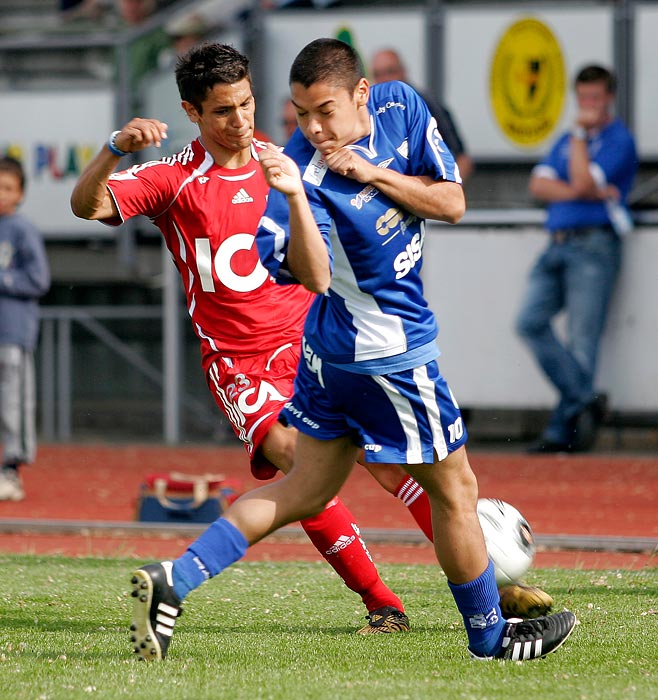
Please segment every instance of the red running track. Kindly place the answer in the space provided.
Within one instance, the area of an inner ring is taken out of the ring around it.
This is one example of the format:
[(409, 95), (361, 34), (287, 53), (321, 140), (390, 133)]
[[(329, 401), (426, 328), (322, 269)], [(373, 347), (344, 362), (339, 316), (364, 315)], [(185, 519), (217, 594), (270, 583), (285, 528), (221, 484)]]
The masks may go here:
[[(528, 456), (516, 453), (495, 453), (472, 450), (469, 458), (478, 478), (481, 497), (499, 497), (515, 505), (528, 519), (536, 534), (658, 538), (658, 456), (600, 454)], [(242, 480), (246, 490), (260, 484), (249, 474), (247, 457), (241, 447), (169, 447), (146, 445), (74, 445), (40, 445), (37, 464), (22, 470), (27, 498), (19, 503), (0, 502), (0, 520), (20, 518), (116, 522), (134, 521), (137, 494), (146, 474), (154, 472), (219, 473)], [(188, 539), (137, 535), (117, 537), (91, 532), (85, 535), (0, 534), (0, 552), (51, 553), (94, 556), (111, 555), (151, 559), (177, 556), (186, 546)], [(413, 529), (416, 525), (401, 502), (384, 492), (364, 469), (356, 466), (341, 494), (361, 528)], [(538, 552), (535, 564), (539, 567), (596, 568), (601, 569), (658, 567), (657, 555), (570, 551), (566, 552)], [(245, 560), (286, 559), (319, 560), (319, 555), (309, 543), (263, 541), (250, 549)], [(432, 545), (400, 545), (372, 543), (368, 546), (377, 562), (435, 563)]]

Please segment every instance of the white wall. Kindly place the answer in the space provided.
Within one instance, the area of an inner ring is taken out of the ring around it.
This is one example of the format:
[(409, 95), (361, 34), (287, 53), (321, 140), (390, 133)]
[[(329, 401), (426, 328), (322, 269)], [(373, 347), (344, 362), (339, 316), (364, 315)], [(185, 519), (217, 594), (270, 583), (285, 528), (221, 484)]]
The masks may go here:
[(658, 159), (658, 131), (656, 127), (656, 115), (658, 111), (658, 91), (656, 87), (656, 80), (658, 69), (658, 57), (656, 49), (656, 36), (658, 36), (658, 6), (654, 2), (639, 5), (636, 11), (635, 30), (635, 39), (633, 43), (635, 79), (634, 91), (635, 103), (635, 131), (641, 157)]
[[(514, 324), (532, 262), (547, 242), (546, 234), (539, 227), (513, 228), (479, 228), (430, 224), (426, 238), (423, 271), (427, 297), (440, 325), (438, 342), (443, 354), (439, 363), (461, 405), (482, 408), (550, 408), (554, 403), (556, 395), (515, 333)], [(655, 262), (658, 258), (658, 228), (639, 228), (625, 240), (624, 261), (603, 341), (597, 387), (609, 393), (613, 410), (658, 411), (658, 279)]]

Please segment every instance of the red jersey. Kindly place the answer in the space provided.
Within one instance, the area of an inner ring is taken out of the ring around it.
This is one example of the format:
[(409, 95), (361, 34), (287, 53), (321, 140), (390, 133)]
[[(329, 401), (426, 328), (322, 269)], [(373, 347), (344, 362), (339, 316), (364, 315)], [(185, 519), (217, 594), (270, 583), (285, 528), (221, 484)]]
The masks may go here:
[(257, 159), (263, 144), (257, 141), (252, 142), (252, 160), (243, 167), (235, 169), (219, 167), (197, 138), (175, 156), (134, 166), (111, 176), (107, 185), (120, 212), (120, 220), (106, 220), (108, 224), (116, 225), (137, 214), (148, 216), (161, 231), (184, 282), (188, 308), (195, 331), (201, 342), (204, 370), (213, 354), (247, 356), (277, 348), (287, 342), (297, 343), (301, 336), (305, 317), (313, 295), (301, 285), (277, 285), (260, 262), (255, 241), (255, 233), (266, 204), (268, 187)]

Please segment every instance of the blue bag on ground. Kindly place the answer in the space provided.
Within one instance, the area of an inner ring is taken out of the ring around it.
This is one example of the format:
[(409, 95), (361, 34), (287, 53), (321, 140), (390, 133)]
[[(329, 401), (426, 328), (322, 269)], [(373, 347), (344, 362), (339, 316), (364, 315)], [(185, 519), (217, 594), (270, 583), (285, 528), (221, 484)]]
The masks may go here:
[(241, 489), (236, 480), (228, 480), (221, 474), (194, 475), (172, 472), (157, 474), (147, 474), (145, 482), (141, 485), (137, 506), (137, 520), (143, 522), (157, 522), (183, 524), (204, 523), (214, 522), (238, 495)]

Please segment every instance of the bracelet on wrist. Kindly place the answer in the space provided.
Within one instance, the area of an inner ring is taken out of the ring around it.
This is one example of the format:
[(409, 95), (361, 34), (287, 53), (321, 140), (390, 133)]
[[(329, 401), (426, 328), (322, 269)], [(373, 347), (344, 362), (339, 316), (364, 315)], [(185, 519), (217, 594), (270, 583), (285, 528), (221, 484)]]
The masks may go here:
[(578, 140), (587, 140), (587, 134), (585, 128), (581, 126), (574, 126), (571, 131), (571, 137)]
[(129, 152), (121, 150), (116, 144), (116, 139), (120, 132), (119, 130), (112, 132), (109, 138), (107, 143), (107, 147), (112, 154), (116, 156), (121, 157), (128, 155)]

